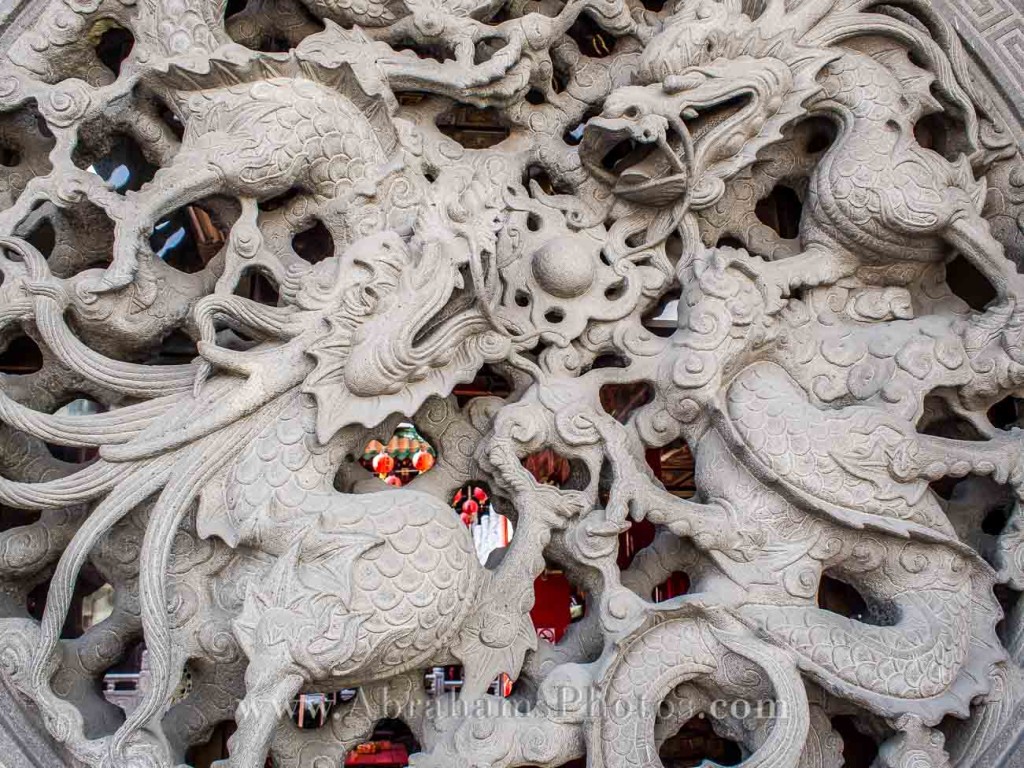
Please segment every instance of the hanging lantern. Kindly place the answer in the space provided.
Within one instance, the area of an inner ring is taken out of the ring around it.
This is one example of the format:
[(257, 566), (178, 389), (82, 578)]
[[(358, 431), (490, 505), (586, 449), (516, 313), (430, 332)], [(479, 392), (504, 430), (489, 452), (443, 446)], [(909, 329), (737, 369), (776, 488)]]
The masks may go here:
[(373, 460), (379, 454), (384, 451), (384, 446), (379, 440), (370, 440), (364, 448), (363, 454), (359, 459), (359, 464), (368, 471), (373, 471)]
[(390, 475), (384, 481), (389, 485), (395, 487), (401, 487), (403, 484), (401, 479), (396, 475)]
[(380, 453), (373, 457), (372, 463), (374, 472), (383, 475), (391, 473), (395, 467), (395, 460), (387, 453)]
[[(436, 459), (436, 453), (426, 440), (420, 435), (412, 423), (402, 423), (396, 430), (383, 450), (394, 458), (397, 466), (423, 472), (432, 467)], [(424, 464), (425, 469), (419, 469), (416, 463), (418, 455), (422, 453), (430, 458), (421, 458), (420, 462)]]
[(486, 492), (483, 488), (477, 486), (473, 488), (473, 495), (476, 501), (482, 504), (487, 503), (488, 496)]
[(462, 505), (462, 512), (472, 517), (476, 515), (479, 511), (479, 504), (475, 500), (467, 499)]
[(435, 460), (434, 456), (424, 450), (419, 450), (412, 456), (412, 462), (414, 469), (421, 473), (426, 472), (434, 466)]

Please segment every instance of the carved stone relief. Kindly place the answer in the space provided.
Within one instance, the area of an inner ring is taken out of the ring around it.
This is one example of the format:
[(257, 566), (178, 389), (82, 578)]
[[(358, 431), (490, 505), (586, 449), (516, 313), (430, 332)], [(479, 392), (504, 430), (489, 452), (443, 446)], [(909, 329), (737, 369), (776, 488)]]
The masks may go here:
[[(37, 348), (36, 369), (0, 377), (0, 667), (12, 711), (0, 734), (36, 727), (39, 746), (11, 749), (27, 765), (156, 768), (180, 765), (224, 723), (235, 722), (223, 767), (338, 766), (384, 717), (404, 721), (420, 745), (415, 768), (556, 767), (575, 761), (597, 768), (668, 765), (658, 752), (683, 723), (704, 716), (750, 768), (835, 768), (852, 763), (852, 741), (873, 742), (875, 766), (1024, 766), (1024, 455), (1018, 398), (1024, 397), (1024, 109), (1024, 15), (1008, 0), (566, 0), (25, 0), (0, 13), (0, 339), (5, 361)], [(386, 439), (407, 419), (431, 442), (431, 468), (401, 487), (384, 485), (358, 461), (368, 441)], [(535, 578), (554, 563), (586, 594), (586, 614), (557, 642), (539, 637), (531, 617)], [(515, 526), (511, 544), (483, 564), (451, 498), (478, 482)], [(150, 681), (130, 714), (103, 698), (99, 680), (143, 643)], [(112, 588), (110, 615), (72, 638), (65, 626), (86, 572)], [(297, 728), (287, 709), (297, 695), (342, 689), (359, 692), (320, 729)], [(685, 444), (693, 456), (693, 496), (668, 491), (648, 463), (650, 453)], [(601, 404), (605, 387), (646, 387), (647, 400), (620, 419)], [(424, 670), (450, 664), (464, 668), (460, 692), (428, 696)], [(654, 540), (622, 568), (619, 535), (641, 521), (654, 527)], [(509, 380), (507, 396), (452, 394), (484, 372)], [(847, 616), (824, 604), (824, 583), (840, 583), (863, 605)], [(556, 484), (541, 482), (527, 466), (540, 453), (570, 467)], [(651, 593), (676, 571), (688, 575), (687, 593), (658, 602)], [(512, 694), (491, 693), (503, 674)]]

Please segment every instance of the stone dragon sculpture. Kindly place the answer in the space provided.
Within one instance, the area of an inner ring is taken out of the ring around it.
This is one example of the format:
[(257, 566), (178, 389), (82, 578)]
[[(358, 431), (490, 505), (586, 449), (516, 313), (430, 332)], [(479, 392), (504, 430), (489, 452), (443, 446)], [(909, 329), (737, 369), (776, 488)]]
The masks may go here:
[[(234, 723), (222, 767), (339, 765), (386, 718), (403, 720), (417, 740), (416, 768), (662, 767), (661, 752), (685, 724), (706, 717), (748, 768), (837, 768), (852, 761), (851, 738), (875, 743), (875, 766), (1014, 766), (1020, 761), (1024, 616), (1014, 600), (1024, 584), (1024, 441), (1018, 407), (1024, 392), (1024, 217), (1023, 135), (940, 8), (922, 0), (733, 0), (510, 2), (52, 0), (22, 3), (0, 23), (0, 349), (39, 348), (38, 370), (0, 376), (0, 669), (12, 708), (66, 765), (150, 768), (196, 763), (196, 748)], [(356, 457), (411, 419), (437, 450), (436, 466), (397, 489), (364, 472)], [(469, 483), (484, 484), (515, 527), (511, 544), (484, 564), (450, 499)], [(536, 636), (534, 581), (555, 567), (586, 595), (586, 613), (557, 644)], [(102, 697), (97, 681), (140, 643), (145, 645), (150, 682), (127, 713)], [(301, 729), (288, 715), (297, 695), (357, 690), (319, 729)], [(112, 586), (112, 612), (78, 636), (69, 633), (88, 578)], [(693, 494), (665, 487), (651, 466), (682, 446), (693, 456)], [(459, 694), (427, 695), (425, 669), (461, 665)], [(621, 535), (640, 524), (654, 529), (651, 543), (624, 560)], [(508, 394), (462, 394), (482, 372), (508, 379)], [(539, 478), (528, 468), (536, 455), (554, 456), (568, 468), (562, 478)], [(192, 261), (179, 260), (169, 230), (191, 221)], [(842, 616), (826, 598), (840, 582), (863, 606)], [(656, 587), (685, 571), (687, 594), (657, 602)], [(625, 411), (608, 407), (608, 390), (648, 392)], [(775, 207), (780, 186), (797, 199), (797, 215)], [(271, 299), (252, 290), (255, 275), (273, 285)], [(510, 695), (489, 692), (500, 679), (516, 683)]]

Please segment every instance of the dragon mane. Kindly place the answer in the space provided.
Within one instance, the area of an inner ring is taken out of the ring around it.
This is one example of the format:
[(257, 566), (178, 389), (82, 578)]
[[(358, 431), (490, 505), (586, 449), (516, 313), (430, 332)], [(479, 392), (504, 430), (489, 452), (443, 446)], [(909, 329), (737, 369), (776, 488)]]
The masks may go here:
[(884, 4), (877, 0), (846, 0), (836, 3), (819, 0), (695, 0), (679, 0), (674, 13), (663, 21), (661, 30), (644, 49), (635, 77), (639, 84), (659, 83), (722, 59), (740, 60), (747, 57), (755, 67), (757, 59), (773, 58), (785, 62), (793, 76), (792, 85), (784, 95), (782, 104), (723, 171), (731, 175), (754, 163), (760, 151), (782, 139), (782, 130), (808, 114), (823, 89), (819, 75), (842, 54), (842, 45), (860, 36), (884, 37), (905, 47), (912, 61), (927, 69), (912, 79), (902, 76), (909, 89), (922, 93), (926, 111), (949, 110), (963, 121), (967, 153), (975, 165), (986, 165), (1012, 151), (1012, 140), (992, 117), (986, 100), (973, 88), (965, 53), (955, 31), (923, 0), (901, 0)]

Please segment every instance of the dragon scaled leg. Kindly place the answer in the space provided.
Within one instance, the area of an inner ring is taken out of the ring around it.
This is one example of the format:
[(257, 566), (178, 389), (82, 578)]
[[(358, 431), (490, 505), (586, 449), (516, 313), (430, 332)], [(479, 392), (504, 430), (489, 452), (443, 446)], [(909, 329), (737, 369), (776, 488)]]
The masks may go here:
[(736, 521), (730, 507), (723, 502), (701, 503), (677, 497), (657, 486), (647, 470), (639, 468), (634, 452), (629, 449), (629, 439), (625, 429), (613, 419), (600, 419), (598, 428), (606, 442), (606, 454), (612, 466), (614, 479), (606, 509), (608, 521), (623, 521), (630, 515), (637, 520), (646, 519), (657, 525), (664, 525), (679, 536), (693, 539), (703, 550), (736, 551), (743, 548), (743, 540), (736, 535)]
[(998, 483), (1012, 485), (1019, 497), (1024, 491), (1024, 431), (1015, 430), (982, 443), (921, 435), (910, 439), (890, 457), (890, 468), (894, 475), (902, 481), (921, 479), (931, 482), (945, 477), (959, 478), (971, 474), (990, 476)]
[(99, 278), (82, 282), (79, 288), (84, 298), (91, 295), (115, 291), (131, 283), (138, 268), (140, 249), (148, 249), (148, 238), (152, 229), (163, 216), (206, 195), (214, 193), (223, 182), (222, 177), (201, 157), (191, 164), (185, 158), (173, 166), (159, 170), (148, 186), (135, 195), (136, 205), (131, 220), (120, 220), (115, 227), (115, 242), (112, 262)]
[(247, 679), (248, 694), (239, 704), (236, 717), (238, 729), (229, 741), (230, 758), (225, 761), (218, 761), (212, 764), (218, 768), (263, 768), (276, 723), (287, 713), (291, 701), (299, 692), (304, 682), (300, 674), (283, 674), (279, 676), (265, 676), (258, 682)]
[(787, 296), (799, 289), (833, 284), (843, 278), (852, 275), (860, 265), (858, 260), (843, 250), (832, 249), (821, 245), (813, 244), (800, 255), (784, 258), (774, 262), (764, 270), (762, 279), (773, 293)]

